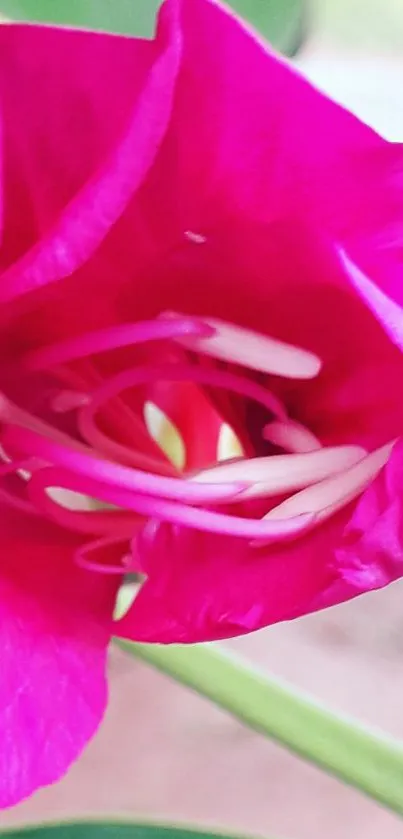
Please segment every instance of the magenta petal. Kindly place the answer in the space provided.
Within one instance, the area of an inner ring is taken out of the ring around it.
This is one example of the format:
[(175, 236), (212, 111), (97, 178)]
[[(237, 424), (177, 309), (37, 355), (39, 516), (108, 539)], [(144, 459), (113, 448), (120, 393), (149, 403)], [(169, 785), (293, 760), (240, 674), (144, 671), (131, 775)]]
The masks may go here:
[(387, 464), (358, 502), (350, 521), (344, 532), (342, 541), (336, 550), (336, 562), (340, 575), (351, 587), (354, 594), (364, 591), (379, 588), (399, 578), (403, 573), (403, 552), (402, 548), (403, 530), (403, 444), (401, 440), (394, 448)]
[[(184, 49), (173, 114), (160, 162), (166, 186), (175, 181), (177, 186), (172, 207), (175, 216), (197, 233), (206, 233), (196, 225), (214, 219), (221, 212), (241, 213), (262, 223), (291, 213), (315, 220), (340, 233), (357, 236), (377, 224), (399, 199), (397, 192), (382, 196), (384, 182), (398, 159), (397, 151), (352, 115), (313, 88), (299, 73), (255, 37), (225, 8), (213, 0), (187, 0), (179, 3)], [(370, 181), (372, 201), (367, 200)], [(381, 202), (374, 200), (373, 188)], [(211, 218), (202, 218), (207, 209)], [(164, 215), (160, 209), (158, 214), (162, 222)]]
[(212, 536), (166, 525), (147, 527), (140, 551), (142, 568), (148, 577), (127, 614), (115, 626), (115, 633), (135, 640), (166, 643), (189, 643), (219, 639), (243, 634), (275, 622), (292, 618), (307, 611), (311, 602), (334, 581), (335, 575), (329, 564), (331, 537), (335, 532), (333, 523), (294, 543), (270, 549), (258, 549), (250, 547), (246, 540)]
[(70, 557), (74, 547), (70, 537), (50, 526), (42, 526), (2, 509), (1, 539), (0, 616), (1, 675), (0, 688), (0, 808), (13, 805), (39, 787), (59, 780), (96, 730), (104, 712), (107, 697), (105, 675), (106, 651), (110, 635), (110, 618), (115, 594), (113, 581), (101, 576), (93, 575), (74, 566)]
[(173, 643), (190, 643), (215, 640), (244, 634), (284, 620), (288, 620), (349, 599), (366, 591), (381, 587), (401, 576), (403, 571), (401, 544), (402, 518), (400, 501), (391, 499), (379, 520), (380, 509), (370, 501), (371, 493), (378, 491), (371, 488), (362, 500), (366, 513), (364, 517), (365, 525), (356, 531), (354, 521), (346, 528), (349, 515), (347, 510), (294, 544), (262, 550), (253, 549), (240, 540), (220, 539), (163, 526), (156, 526), (147, 551), (142, 554), (142, 567), (148, 577), (127, 614), (115, 626), (115, 634), (142, 642)]
[[(231, 208), (253, 219), (267, 222), (286, 217), (301, 218), (344, 248), (386, 296), (403, 308), (402, 282), (403, 148), (402, 143), (389, 143), (341, 107), (316, 90), (288, 64), (269, 52), (216, 3), (205, 0), (189, 0), (183, 7), (184, 59), (174, 124), (181, 146), (181, 171), (184, 194), (196, 228), (207, 207), (210, 218)], [(221, 48), (209, 50), (212, 30)], [(190, 96), (197, 96), (198, 112), (190, 107)], [(198, 148), (208, 148), (208, 154), (201, 155), (193, 151)], [(194, 196), (202, 196), (196, 206)]]
[(389, 297), (382, 288), (378, 287), (376, 283), (360, 269), (354, 263), (344, 251), (340, 250), (340, 259), (352, 283), (355, 287), (358, 293), (367, 304), (382, 325), (392, 341), (402, 350), (403, 348), (403, 309), (394, 299)]
[(253, 549), (244, 541), (212, 537), (165, 525), (149, 527), (140, 543), (142, 566), (148, 578), (128, 613), (116, 626), (117, 634), (137, 640), (167, 643), (207, 641), (243, 634), (283, 620), (288, 620), (342, 602), (365, 592), (385, 586), (403, 575), (403, 443), (396, 445), (386, 466), (357, 502), (306, 536), (291, 544), (258, 551)]
[(12, 215), (9, 219), (3, 259), (15, 259), (25, 239), (25, 247), (33, 245), (2, 277), (0, 299), (5, 301), (69, 275), (90, 256), (123, 211), (150, 168), (170, 117), (173, 91), (180, 53), (180, 38), (174, 37), (176, 10), (166, 8), (154, 43), (103, 35), (34, 27), (2, 27), (0, 33), (0, 79), (4, 92), (6, 195), (10, 192)]

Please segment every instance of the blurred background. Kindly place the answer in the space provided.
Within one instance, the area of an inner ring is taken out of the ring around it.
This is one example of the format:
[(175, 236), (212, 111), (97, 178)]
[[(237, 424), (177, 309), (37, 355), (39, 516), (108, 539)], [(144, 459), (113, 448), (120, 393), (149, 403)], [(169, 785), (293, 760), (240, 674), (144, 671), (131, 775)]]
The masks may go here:
[[(34, 798), (1, 817), (1, 826), (85, 814), (124, 814), (196, 823), (279, 839), (403, 839), (402, 822), (375, 804), (235, 722), (198, 697), (150, 669), (112, 649), (110, 661), (111, 700), (105, 724), (95, 741), (61, 784), (37, 794)], [(254, 661), (306, 689), (332, 706), (385, 729), (403, 739), (403, 585), (397, 585), (328, 611), (233, 642), (231, 646)], [(317, 84), (392, 140), (403, 140), (403, 0), (313, 0), (306, 4), (301, 18), (298, 0), (234, 0), (234, 5), (286, 51), (296, 53), (293, 60)]]

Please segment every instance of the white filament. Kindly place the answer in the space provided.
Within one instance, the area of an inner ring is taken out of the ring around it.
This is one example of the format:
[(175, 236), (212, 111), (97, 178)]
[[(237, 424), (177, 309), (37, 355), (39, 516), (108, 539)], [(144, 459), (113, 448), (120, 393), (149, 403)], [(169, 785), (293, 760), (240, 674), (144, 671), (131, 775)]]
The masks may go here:
[(263, 435), (264, 439), (279, 447), (291, 452), (298, 453), (310, 452), (322, 448), (322, 445), (318, 438), (308, 429), (303, 425), (293, 420), (282, 421), (278, 420), (270, 423), (266, 425), (263, 431)]
[(198, 473), (191, 478), (193, 481), (211, 483), (233, 481), (241, 481), (251, 485), (239, 496), (239, 500), (277, 495), (311, 485), (316, 484), (324, 479), (344, 471), (365, 458), (366, 450), (358, 446), (347, 445), (344, 446), (324, 448), (309, 453), (281, 455), (248, 459), (240, 459), (222, 463)]
[[(242, 327), (214, 318), (207, 317), (202, 319), (204, 323), (214, 328), (214, 334), (207, 338), (188, 337), (175, 339), (185, 347), (196, 350), (201, 353), (258, 371), (287, 378), (308, 379), (314, 378), (319, 372), (321, 367), (321, 361), (317, 356), (309, 351)], [(163, 317), (179, 317), (177, 313), (166, 312)]]
[(377, 475), (387, 462), (396, 441), (392, 441), (371, 453), (350, 468), (343, 472), (320, 482), (292, 496), (271, 510), (264, 518), (286, 518), (309, 512), (316, 514), (315, 524), (325, 520), (334, 514), (361, 494)]

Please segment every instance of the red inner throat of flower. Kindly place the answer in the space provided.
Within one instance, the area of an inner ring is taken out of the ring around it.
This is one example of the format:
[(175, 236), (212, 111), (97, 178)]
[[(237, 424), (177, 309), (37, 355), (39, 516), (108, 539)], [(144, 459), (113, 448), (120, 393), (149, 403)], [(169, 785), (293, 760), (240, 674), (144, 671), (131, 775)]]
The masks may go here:
[[(149, 520), (242, 538), (257, 546), (298, 537), (325, 521), (363, 492), (388, 459), (393, 443), (369, 453), (357, 445), (324, 446), (311, 430), (287, 414), (287, 407), (276, 393), (276, 381), (313, 379), (319, 375), (322, 362), (313, 353), (213, 318), (199, 318), (166, 313), (153, 320), (118, 326), (82, 335), (29, 353), (18, 363), (22, 380), (52, 381), (52, 387), (42, 387), (42, 398), (47, 402), (34, 412), (4, 396), (0, 403), (2, 454), (0, 500), (34, 515), (44, 516), (65, 527), (88, 535), (74, 557), (82, 566), (107, 573), (141, 570), (141, 542), (137, 537)], [(108, 565), (100, 548), (120, 545), (122, 561)]]

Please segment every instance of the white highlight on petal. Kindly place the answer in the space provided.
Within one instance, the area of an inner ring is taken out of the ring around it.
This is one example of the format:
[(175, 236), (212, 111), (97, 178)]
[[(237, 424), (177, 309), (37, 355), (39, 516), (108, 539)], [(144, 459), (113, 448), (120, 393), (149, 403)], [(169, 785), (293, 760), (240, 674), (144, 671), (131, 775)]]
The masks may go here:
[[(181, 338), (175, 339), (181, 344), (188, 348), (196, 350), (201, 353), (258, 371), (287, 378), (310, 379), (317, 376), (321, 368), (321, 360), (314, 354), (308, 351), (256, 332), (215, 318), (203, 317), (202, 321), (215, 330), (213, 336), (206, 338)], [(163, 317), (178, 317), (178, 313), (166, 312)]]
[(277, 495), (314, 484), (336, 474), (342, 472), (363, 459), (367, 454), (366, 450), (358, 446), (348, 445), (344, 446), (324, 448), (310, 453), (283, 455), (245, 459), (220, 464), (215, 467), (204, 470), (191, 478), (192, 481), (213, 483), (217, 482), (238, 481), (250, 482), (251, 486), (238, 496), (236, 500)]
[(5, 450), (1, 444), (0, 445), (0, 460), (5, 462), (6, 463), (11, 463), (12, 461), (12, 459), (10, 458)]
[(266, 425), (263, 431), (263, 438), (273, 444), (293, 453), (301, 453), (314, 451), (323, 448), (320, 440), (308, 429), (303, 425), (293, 420), (283, 422), (276, 420)]
[(231, 426), (227, 423), (223, 423), (220, 429), (217, 446), (217, 461), (223, 461), (244, 456), (244, 450), (241, 442)]
[(153, 402), (147, 401), (144, 405), (143, 411), (144, 415), (144, 419), (148, 432), (152, 438), (177, 469), (181, 471), (184, 469), (186, 461), (186, 450), (184, 440), (178, 429), (165, 413)]
[(338, 252), (344, 267), (357, 290), (371, 309), (378, 321), (380, 320), (382, 324), (392, 341), (401, 349), (403, 348), (402, 307), (391, 298), (386, 295), (379, 286), (375, 283), (366, 275), (362, 271), (351, 259), (343, 249), (339, 247)]
[(371, 453), (354, 466), (338, 475), (331, 477), (292, 496), (270, 511), (264, 518), (267, 519), (271, 518), (275, 519), (292, 517), (306, 512), (315, 513), (315, 524), (323, 521), (333, 515), (361, 494), (377, 475), (388, 460), (396, 441), (393, 441)]
[(187, 239), (192, 242), (196, 244), (204, 244), (207, 240), (205, 236), (201, 234), (188, 230), (184, 232), (184, 234)]

